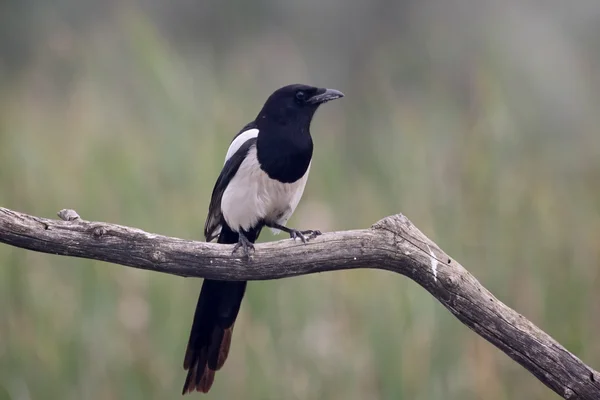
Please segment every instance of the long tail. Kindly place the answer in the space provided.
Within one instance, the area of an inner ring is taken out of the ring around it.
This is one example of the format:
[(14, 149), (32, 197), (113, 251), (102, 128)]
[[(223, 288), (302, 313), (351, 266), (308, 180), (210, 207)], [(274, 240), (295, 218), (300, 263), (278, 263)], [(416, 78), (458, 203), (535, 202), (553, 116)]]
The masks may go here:
[[(189, 340), (184, 360), (184, 369), (188, 371), (182, 394), (190, 393), (195, 390), (205, 393), (209, 391), (213, 383), (215, 372), (221, 368), (226, 360), (229, 352), (234, 324), (246, 289), (247, 281), (226, 281), (204, 280), (195, 312)], [(219, 243), (237, 243), (239, 235), (224, 226), (218, 240)], [(254, 238), (248, 238), (254, 242)]]

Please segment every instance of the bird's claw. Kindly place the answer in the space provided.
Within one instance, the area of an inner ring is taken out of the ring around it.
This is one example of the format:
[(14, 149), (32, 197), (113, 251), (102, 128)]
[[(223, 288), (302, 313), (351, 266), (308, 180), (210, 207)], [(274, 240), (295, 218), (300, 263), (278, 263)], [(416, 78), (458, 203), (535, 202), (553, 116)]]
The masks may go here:
[(255, 251), (255, 249), (253, 243), (248, 240), (245, 236), (241, 235), (240, 234), (238, 241), (234, 246), (233, 251), (232, 249), (232, 254), (234, 254), (241, 248), (245, 257), (248, 258), (250, 257), (250, 250)]
[(290, 238), (294, 240), (298, 238), (304, 243), (305, 243), (310, 240), (315, 238), (321, 234), (322, 233), (318, 230), (309, 230), (301, 231), (293, 229), (290, 232)]
[(300, 238), (303, 243), (306, 243), (306, 238), (302, 232), (297, 230), (291, 230), (290, 233), (290, 238), (294, 240), (294, 241), (298, 238)]
[(308, 239), (313, 239), (322, 234), (323, 233), (319, 230), (307, 230), (301, 232), (305, 235), (309, 235)]

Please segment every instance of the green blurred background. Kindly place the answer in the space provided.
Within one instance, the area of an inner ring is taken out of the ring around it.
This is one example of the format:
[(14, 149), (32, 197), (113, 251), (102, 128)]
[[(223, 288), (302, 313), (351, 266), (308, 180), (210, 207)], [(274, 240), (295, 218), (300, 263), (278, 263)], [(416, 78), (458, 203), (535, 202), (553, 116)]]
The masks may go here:
[[(304, 197), (290, 225), (327, 231), (367, 227), (382, 217), (401, 211), (502, 300), (538, 325), (590, 365), (600, 368), (600, 49), (600, 5), (599, 1), (529, 0), (330, 0), (318, 1), (252, 0), (106, 0), (5, 0), (0, 3), (0, 206), (52, 218), (60, 208), (74, 208), (86, 219), (124, 224), (167, 235), (200, 240), (212, 187), (233, 134), (254, 117), (270, 92), (285, 84), (299, 82), (341, 89), (347, 96), (320, 109), (312, 125), (316, 157)], [(250, 284), (236, 327), (230, 357), (207, 399), (558, 399), (526, 371), (460, 323), (423, 290), (405, 277), (364, 269)], [(34, 253), (2, 245), (0, 249), (0, 399), (178, 399), (184, 379), (183, 354), (201, 281), (89, 261)]]

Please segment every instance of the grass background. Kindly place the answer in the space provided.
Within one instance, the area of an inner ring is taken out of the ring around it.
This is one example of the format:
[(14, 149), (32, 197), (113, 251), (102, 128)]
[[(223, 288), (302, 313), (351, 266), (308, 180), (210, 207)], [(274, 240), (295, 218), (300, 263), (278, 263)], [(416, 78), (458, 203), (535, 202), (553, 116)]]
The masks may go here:
[[(312, 173), (303, 199), (290, 225), (327, 231), (367, 227), (386, 215), (402, 212), (503, 301), (541, 327), (591, 366), (600, 367), (600, 184), (600, 55), (599, 48), (600, 5), (594, 1), (576, 1), (567, 8), (561, 1), (362, 1), (288, 2), (281, 0), (206, 2), (131, 0), (126, 2), (56, 1), (6, 1), (0, 8), (0, 206), (51, 218), (62, 208), (74, 208), (86, 219), (124, 224), (167, 235), (200, 240), (212, 188), (231, 137), (258, 112), (264, 100), (275, 88), (294, 81), (341, 89), (347, 96), (320, 109), (312, 125), (315, 151)], [(230, 357), (207, 399), (558, 399), (526, 371), (461, 324), (413, 281), (381, 271), (347, 271), (250, 284), (236, 327)], [(181, 363), (201, 282), (85, 260), (56, 257), (0, 246), (0, 399), (177, 399), (185, 377)]]

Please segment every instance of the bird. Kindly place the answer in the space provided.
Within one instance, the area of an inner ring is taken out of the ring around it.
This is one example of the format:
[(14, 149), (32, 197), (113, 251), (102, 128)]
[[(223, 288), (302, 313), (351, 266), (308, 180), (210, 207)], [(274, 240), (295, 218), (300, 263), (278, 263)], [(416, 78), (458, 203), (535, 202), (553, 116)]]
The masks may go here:
[[(217, 239), (217, 243), (234, 245), (231, 253), (241, 252), (243, 257), (248, 258), (254, 250), (254, 244), (264, 227), (270, 228), (274, 233), (285, 232), (294, 240), (300, 239), (303, 243), (321, 234), (318, 230), (299, 230), (285, 226), (301, 199), (308, 178), (313, 152), (313, 143), (310, 131), (311, 122), (318, 107), (326, 102), (343, 97), (343, 93), (337, 90), (293, 83), (276, 90), (268, 98), (255, 119), (243, 127), (232, 140), (226, 154), (224, 165), (214, 185), (204, 228), (204, 235), (207, 242)], [(207, 393), (213, 384), (215, 374), (223, 365), (228, 357), (234, 326), (247, 285), (247, 281), (221, 281), (204, 279), (199, 296), (184, 359), (184, 368), (187, 372), (182, 394), (191, 393), (195, 391)]]

